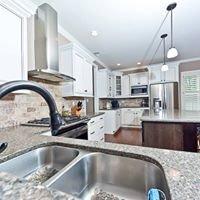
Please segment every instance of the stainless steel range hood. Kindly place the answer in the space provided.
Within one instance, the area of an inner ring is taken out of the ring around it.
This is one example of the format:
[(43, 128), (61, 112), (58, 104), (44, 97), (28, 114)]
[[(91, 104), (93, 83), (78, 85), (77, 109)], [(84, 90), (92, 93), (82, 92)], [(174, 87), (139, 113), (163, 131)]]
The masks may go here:
[(55, 82), (61, 82), (74, 81), (75, 79), (69, 76), (59, 73), (59, 67), (58, 44), (58, 33), (57, 16), (57, 12), (49, 5), (45, 3), (39, 6), (36, 13), (32, 18), (32, 31), (29, 31), (30, 34), (34, 34), (33, 39), (34, 37), (33, 52), (33, 59), (32, 66), (29, 66), (29, 77), (32, 77)]

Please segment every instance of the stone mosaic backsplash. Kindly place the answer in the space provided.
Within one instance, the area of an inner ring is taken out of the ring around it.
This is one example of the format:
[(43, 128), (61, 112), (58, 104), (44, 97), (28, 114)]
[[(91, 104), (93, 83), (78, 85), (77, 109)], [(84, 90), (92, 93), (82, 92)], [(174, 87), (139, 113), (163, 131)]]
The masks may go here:
[[(49, 109), (44, 99), (38, 94), (34, 92), (31, 92), (27, 94), (21, 94), (11, 95), (7, 97), (3, 100), (0, 100), (0, 128), (2, 128), (19, 125), (21, 123), (23, 123), (37, 118), (48, 117), (49, 115)], [(66, 99), (62, 98), (61, 93), (60, 86), (58, 85), (49, 84), (45, 83), (38, 83), (43, 86), (52, 94), (55, 99), (58, 109), (61, 114), (62, 110), (62, 106), (64, 105), (66, 110), (70, 111), (72, 106), (78, 102), (78, 99)], [(83, 108), (82, 113), (84, 116), (86, 108), (85, 107), (86, 103), (83, 99)]]
[[(141, 103), (143, 99), (143, 98), (126, 98), (122, 99), (117, 99), (119, 103), (119, 106), (123, 108), (140, 107), (141, 107)], [(106, 106), (107, 102), (111, 102), (113, 100), (111, 99), (100, 99), (99, 104), (99, 109), (106, 109)], [(144, 98), (144, 99), (148, 102), (148, 98)]]

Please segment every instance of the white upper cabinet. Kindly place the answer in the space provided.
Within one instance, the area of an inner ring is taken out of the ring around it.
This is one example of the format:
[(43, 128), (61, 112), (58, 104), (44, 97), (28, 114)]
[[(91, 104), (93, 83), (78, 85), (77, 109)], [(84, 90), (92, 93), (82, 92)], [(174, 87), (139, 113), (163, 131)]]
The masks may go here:
[(130, 92), (131, 92), (130, 87), (130, 76), (128, 75), (123, 75), (122, 78), (122, 96), (130, 96), (131, 95)]
[(0, 67), (1, 71), (0, 76), (0, 82), (3, 82), (15, 80), (22, 80), (27, 79), (27, 67), (28, 66), (24, 67), (27, 63), (24, 62), (26, 58), (27, 58), (25, 53), (23, 53), (25, 50), (23, 44), (27, 44), (25, 40), (24, 42), (24, 37), (27, 34), (24, 25), (25, 25), (24, 20), (24, 18), (15, 13), (13, 9), (11, 11), (8, 9), (0, 5), (0, 25), (1, 29), (0, 34)]
[(156, 68), (152, 67), (151, 67), (149, 71), (150, 75), (150, 83), (155, 83), (162, 82), (161, 69), (160, 67), (154, 67)]
[(66, 83), (62, 85), (62, 96), (75, 96), (92, 97), (93, 95), (93, 58), (90, 57), (86, 52), (76, 45), (71, 43), (70, 44), (64, 45), (59, 47), (59, 72), (72, 77), (76, 79), (77, 80), (71, 83)]
[(146, 85), (148, 85), (149, 81), (148, 78), (149, 76), (147, 72), (144, 72), (140, 73), (130, 74), (130, 82), (131, 86)]
[[(66, 48), (63, 46), (59, 48), (59, 72), (61, 73), (72, 77), (73, 75), (73, 67), (70, 66), (73, 66), (73, 59), (66, 59), (68, 58), (72, 58), (73, 55), (72, 54), (73, 52), (68, 50), (68, 48)], [(67, 67), (68, 66), (70, 67)]]
[(73, 62), (74, 66), (73, 68), (73, 72), (72, 76), (77, 80), (74, 83), (74, 93), (76, 94), (80, 94), (85, 92), (84, 89), (86, 86), (84, 82), (84, 70), (86, 71), (88, 69), (84, 69), (84, 64), (85, 60), (84, 62), (84, 57), (75, 52), (73, 56)]
[(115, 97), (119, 97), (122, 96), (122, 72), (118, 71), (114, 71), (113, 74), (114, 80), (113, 85), (114, 83), (114, 95)]
[(115, 90), (114, 85), (114, 76), (111, 71), (110, 71), (106, 69), (101, 69), (103, 70), (99, 70), (97, 74), (97, 96), (100, 98), (114, 97)]
[(83, 88), (84, 92), (89, 94), (93, 95), (93, 77), (92, 79), (93, 73), (93, 69), (91, 63), (89, 61), (85, 60), (84, 65), (84, 69), (82, 73), (83, 73), (83, 80), (85, 88)]
[(149, 67), (150, 79), (150, 83), (168, 82), (178, 82), (179, 80), (179, 71), (178, 64), (179, 66), (178, 62), (174, 62), (170, 63), (167, 63), (167, 64), (169, 68), (169, 70), (165, 72), (162, 72), (161, 69), (162, 64), (152, 65)]

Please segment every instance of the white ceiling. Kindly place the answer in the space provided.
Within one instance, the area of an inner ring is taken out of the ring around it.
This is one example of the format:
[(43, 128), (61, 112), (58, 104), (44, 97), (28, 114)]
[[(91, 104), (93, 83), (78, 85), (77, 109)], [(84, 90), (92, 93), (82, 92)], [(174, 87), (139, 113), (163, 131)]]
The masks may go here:
[[(53, 6), (57, 10), (59, 18), (59, 23), (70, 33), (92, 52), (101, 52), (99, 57), (105, 64), (114, 69), (119, 68), (116, 64), (121, 63), (120, 68), (128, 68), (135, 67), (137, 62), (142, 60), (146, 50), (161, 22), (166, 14), (166, 8), (168, 4), (173, 2), (173, 0), (32, 0), (34, 3), (39, 4), (46, 2)], [(178, 3), (177, 7), (174, 11), (174, 44), (179, 51), (180, 55), (177, 59), (185, 59), (197, 57), (200, 57), (200, 26), (199, 22), (200, 18), (200, 0), (174, 0)], [(159, 36), (163, 33), (170, 33), (170, 18), (168, 18), (159, 35), (144, 64), (148, 64), (160, 40)], [(160, 49), (154, 61), (156, 63), (162, 61), (162, 49)], [(98, 31), (99, 35), (98, 37), (92, 37), (89, 33), (93, 30)], [(169, 48), (170, 40), (170, 36), (167, 39), (167, 48)]]

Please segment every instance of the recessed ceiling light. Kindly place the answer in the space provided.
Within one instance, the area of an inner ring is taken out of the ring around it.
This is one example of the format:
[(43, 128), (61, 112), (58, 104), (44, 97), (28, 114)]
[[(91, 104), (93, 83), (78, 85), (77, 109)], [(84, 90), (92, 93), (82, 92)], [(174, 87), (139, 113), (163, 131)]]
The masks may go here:
[(98, 57), (100, 56), (100, 52), (94, 52), (93, 54)]
[(91, 30), (91, 35), (95, 37), (98, 36), (98, 32), (94, 30), (92, 32)]
[(122, 64), (118, 63), (117, 66), (120, 66)]
[(141, 65), (141, 62), (137, 62), (137, 65)]

